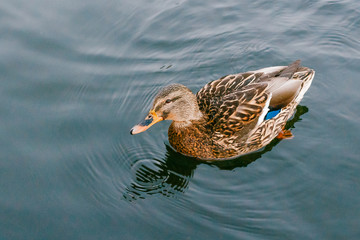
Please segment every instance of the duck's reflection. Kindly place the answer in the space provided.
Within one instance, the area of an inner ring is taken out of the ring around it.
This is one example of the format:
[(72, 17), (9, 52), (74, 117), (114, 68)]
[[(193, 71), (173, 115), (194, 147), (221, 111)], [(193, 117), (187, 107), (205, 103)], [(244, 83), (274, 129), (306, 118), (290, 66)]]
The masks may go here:
[[(163, 160), (153, 159), (153, 164), (150, 166), (143, 164), (135, 171), (135, 177), (126, 190), (124, 198), (130, 201), (145, 198), (150, 195), (159, 194), (169, 197), (174, 196), (178, 193), (186, 190), (189, 181), (193, 175), (194, 171), (199, 164), (209, 164), (224, 170), (230, 170), (241, 167), (245, 167), (261, 157), (265, 153), (270, 151), (282, 140), (274, 139), (273, 141), (261, 150), (231, 160), (206, 162), (207, 161), (200, 161), (195, 158), (187, 157), (175, 151), (169, 146), (166, 145), (167, 152), (165, 157)], [(307, 106), (301, 106), (299, 105), (293, 118), (287, 122), (285, 128), (290, 129), (294, 128), (295, 123), (301, 120), (300, 116), (308, 112)]]

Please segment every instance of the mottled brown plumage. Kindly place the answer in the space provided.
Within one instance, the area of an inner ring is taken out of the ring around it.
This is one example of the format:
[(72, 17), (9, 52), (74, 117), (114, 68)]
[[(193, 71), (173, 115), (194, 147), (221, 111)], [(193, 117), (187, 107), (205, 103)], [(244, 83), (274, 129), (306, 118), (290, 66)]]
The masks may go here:
[[(155, 98), (152, 109), (144, 122), (134, 127), (130, 132), (134, 134), (144, 131), (153, 124), (162, 120), (173, 120), (168, 132), (170, 144), (179, 152), (186, 155), (208, 160), (226, 159), (257, 150), (265, 146), (281, 132), (287, 121), (293, 114), (295, 109), (310, 86), (315, 72), (311, 69), (300, 66), (299, 60), (287, 66), (271, 67), (249, 72), (229, 75), (208, 83), (195, 95), (185, 86), (178, 84), (172, 84), (162, 89)], [(263, 119), (269, 110), (281, 109), (280, 113), (270, 119)]]

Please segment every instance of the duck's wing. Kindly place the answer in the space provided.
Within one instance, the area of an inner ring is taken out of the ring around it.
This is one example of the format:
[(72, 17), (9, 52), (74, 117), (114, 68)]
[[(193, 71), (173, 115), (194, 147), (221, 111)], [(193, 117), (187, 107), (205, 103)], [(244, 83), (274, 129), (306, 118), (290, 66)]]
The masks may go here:
[(212, 129), (213, 132), (216, 132), (230, 136), (237, 132), (250, 130), (256, 125), (259, 118), (263, 118), (267, 112), (270, 99), (270, 95), (265, 91), (269, 84), (265, 83), (255, 83), (242, 87), (241, 89), (226, 95), (220, 98), (214, 99), (211, 100), (208, 107), (205, 112), (208, 119), (208, 127)]
[(235, 92), (241, 91), (243, 87), (250, 85), (252, 83), (257, 83), (265, 81), (271, 78), (279, 76), (283, 71), (290, 67), (284, 66), (277, 66), (275, 67), (271, 67), (260, 69), (255, 71), (251, 71), (243, 73), (233, 74), (227, 75), (217, 80), (212, 81), (208, 83), (196, 94), (198, 103), (201, 111), (207, 114), (213, 103), (226, 96)]
[(302, 80), (295, 77), (299, 71), (304, 69), (300, 65), (300, 61), (298, 60), (286, 67), (282, 66), (266, 68), (255, 71), (231, 75), (226, 76), (217, 80), (211, 82), (204, 86), (197, 94), (197, 98), (200, 109), (208, 119), (208, 125), (215, 132), (221, 132), (227, 135), (232, 135), (236, 132), (242, 131), (243, 134), (253, 129), (262, 122), (269, 109), (279, 109), (285, 106), (289, 103), (298, 95), (302, 85)]
[(198, 103), (201, 111), (208, 114), (212, 106), (217, 104), (217, 101), (220, 101), (223, 97), (240, 90), (245, 86), (257, 79), (264, 74), (261, 72), (257, 73), (249, 72), (244, 73), (234, 74), (225, 76), (217, 80), (212, 81), (208, 83), (196, 94)]

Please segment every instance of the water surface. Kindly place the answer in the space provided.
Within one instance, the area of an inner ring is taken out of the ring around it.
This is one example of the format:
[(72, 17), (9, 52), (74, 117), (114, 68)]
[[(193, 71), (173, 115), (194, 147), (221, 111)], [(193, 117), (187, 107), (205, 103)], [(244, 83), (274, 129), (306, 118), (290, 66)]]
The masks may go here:
[[(125, 0), (85, 1), (4, 0), (0, 5), (0, 70), (1, 76), (0, 99), (0, 239), (9, 239), (359, 239), (360, 203), (359, 121), (360, 27), (360, 2), (355, 0), (343, 1), (234, 1), (131, 1)], [(159, 123), (143, 134), (130, 137), (129, 130), (145, 116), (157, 91), (168, 83), (182, 83), (195, 92), (208, 82), (224, 75), (276, 65), (284, 65), (301, 58), (303, 64), (317, 71), (312, 85), (288, 126), (295, 136), (292, 140), (274, 141), (261, 151), (238, 159), (219, 163), (207, 163), (183, 156), (170, 149), (167, 139), (167, 129), (170, 123)]]

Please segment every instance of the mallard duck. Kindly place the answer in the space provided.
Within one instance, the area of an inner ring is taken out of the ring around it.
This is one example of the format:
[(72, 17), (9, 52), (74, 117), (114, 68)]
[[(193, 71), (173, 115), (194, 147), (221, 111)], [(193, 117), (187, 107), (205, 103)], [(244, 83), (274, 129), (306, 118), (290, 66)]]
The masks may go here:
[(168, 133), (169, 143), (175, 150), (185, 155), (205, 160), (217, 160), (233, 158), (260, 149), (272, 141), (275, 137), (282, 138), (292, 138), (291, 132), (284, 129), (286, 122), (293, 114), (297, 106), (310, 86), (315, 73), (312, 69), (300, 66), (300, 59), (287, 66), (280, 66), (270, 67), (248, 72), (228, 75), (208, 83), (195, 95), (186, 86), (179, 84), (172, 84), (163, 88), (155, 97), (152, 107), (144, 121), (135, 126), (130, 130), (130, 134), (137, 134), (146, 130), (156, 123), (163, 120), (172, 120)]

